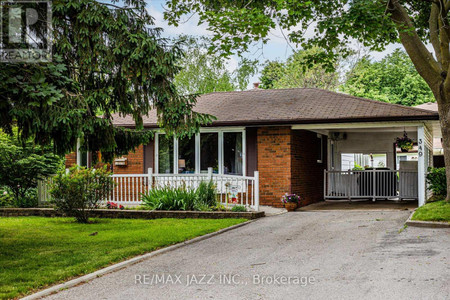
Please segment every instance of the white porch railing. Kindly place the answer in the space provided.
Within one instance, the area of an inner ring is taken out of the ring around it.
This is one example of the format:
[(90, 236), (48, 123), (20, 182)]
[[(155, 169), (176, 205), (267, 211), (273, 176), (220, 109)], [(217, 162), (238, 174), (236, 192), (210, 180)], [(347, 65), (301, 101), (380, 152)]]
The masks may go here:
[[(246, 206), (259, 211), (259, 175), (258, 171), (254, 171), (254, 176), (225, 175), (213, 174), (212, 168), (208, 170), (208, 173), (194, 174), (153, 174), (151, 167), (146, 174), (115, 174), (111, 176), (116, 185), (113, 190), (104, 201), (110, 201), (125, 205), (138, 205), (142, 203), (142, 195), (152, 188), (166, 186), (170, 186), (174, 187), (185, 186), (188, 188), (196, 188), (203, 181), (209, 182), (211, 179), (216, 186), (219, 202), (224, 205), (233, 203)], [(43, 183), (42, 193), (39, 193), (40, 202), (43, 202), (49, 198), (47, 189)]]
[(325, 199), (361, 199), (370, 198), (374, 200), (379, 199), (418, 199), (418, 171), (384, 170), (372, 170), (350, 171), (332, 171), (324, 170), (324, 195)]

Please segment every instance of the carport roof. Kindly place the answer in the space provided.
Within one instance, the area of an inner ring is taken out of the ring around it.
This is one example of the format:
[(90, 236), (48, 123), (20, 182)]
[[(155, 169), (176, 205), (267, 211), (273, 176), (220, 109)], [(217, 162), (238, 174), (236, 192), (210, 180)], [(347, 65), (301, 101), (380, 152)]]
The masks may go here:
[[(438, 120), (438, 113), (423, 109), (387, 103), (314, 88), (294, 88), (290, 89), (274, 89), (270, 90), (256, 89), (246, 91), (216, 92), (199, 96), (194, 111), (213, 115), (218, 119), (213, 122), (212, 126), (226, 126), (230, 125), (237, 126), (295, 124), (338, 123), (346, 122), (393, 121)], [(120, 116), (116, 113), (113, 117), (113, 123), (118, 126), (133, 127), (135, 124), (131, 116)], [(156, 111), (152, 111), (149, 115), (143, 117), (145, 127), (157, 127)]]

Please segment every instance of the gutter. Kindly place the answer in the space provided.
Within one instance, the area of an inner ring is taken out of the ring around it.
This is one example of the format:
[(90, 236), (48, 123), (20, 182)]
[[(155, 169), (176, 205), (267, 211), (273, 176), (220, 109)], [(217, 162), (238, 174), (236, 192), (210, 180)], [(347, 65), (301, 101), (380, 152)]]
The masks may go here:
[[(398, 121), (428, 121), (439, 120), (439, 114), (433, 115), (408, 116), (378, 117), (368, 117), (332, 119), (290, 119), (254, 120), (221, 121), (213, 121), (212, 125), (202, 126), (205, 127), (240, 126), (274, 126), (278, 125), (317, 124), (340, 123), (347, 123), (351, 122), (354, 123), (375, 122)], [(144, 124), (144, 128), (150, 129), (159, 128), (158, 124)], [(113, 124), (117, 126), (128, 128), (134, 128), (135, 124)]]

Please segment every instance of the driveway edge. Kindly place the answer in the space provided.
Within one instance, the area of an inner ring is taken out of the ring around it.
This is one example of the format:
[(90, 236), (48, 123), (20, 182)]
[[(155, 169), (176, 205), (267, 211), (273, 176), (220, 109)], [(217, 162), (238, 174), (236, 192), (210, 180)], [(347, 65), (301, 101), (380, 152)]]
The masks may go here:
[(410, 215), (408, 219), (405, 223), (405, 225), (413, 227), (417, 227), (434, 228), (450, 228), (450, 223), (446, 222), (428, 221), (424, 221), (412, 220), (412, 216), (414, 215), (415, 211), (415, 209)]
[(226, 232), (249, 224), (257, 220), (256, 218), (242, 223), (238, 224), (207, 234), (182, 242), (160, 249), (138, 256), (132, 258), (125, 261), (114, 264), (96, 271), (51, 287), (27, 296), (21, 299), (25, 300), (40, 299), (51, 294), (54, 294), (62, 290), (70, 288), (80, 284), (82, 284), (102, 276), (135, 264), (155, 256), (163, 254), (191, 244), (199, 242)]

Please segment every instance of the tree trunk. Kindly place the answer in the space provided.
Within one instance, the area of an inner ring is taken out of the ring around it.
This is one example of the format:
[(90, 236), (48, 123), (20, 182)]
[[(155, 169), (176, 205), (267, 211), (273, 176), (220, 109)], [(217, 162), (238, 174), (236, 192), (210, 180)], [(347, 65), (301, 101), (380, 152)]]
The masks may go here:
[(442, 93), (438, 94), (434, 93), (438, 104), (439, 113), (440, 119), (440, 124), (442, 136), (442, 144), (444, 152), (444, 157), (446, 172), (447, 192), (446, 201), (450, 203), (450, 102), (446, 99), (450, 99), (449, 92), (444, 89), (440, 89)]

